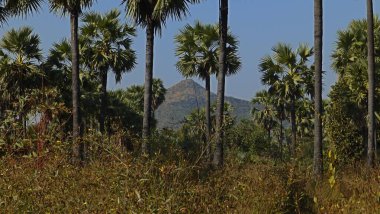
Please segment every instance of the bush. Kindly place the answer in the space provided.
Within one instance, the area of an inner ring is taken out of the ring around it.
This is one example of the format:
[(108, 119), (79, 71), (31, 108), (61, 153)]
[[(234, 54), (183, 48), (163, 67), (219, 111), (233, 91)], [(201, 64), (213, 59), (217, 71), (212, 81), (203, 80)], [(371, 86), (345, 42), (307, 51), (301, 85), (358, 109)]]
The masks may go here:
[(280, 157), (280, 151), (277, 145), (273, 144), (269, 138), (268, 140), (267, 134), (265, 130), (259, 126), (255, 125), (252, 121), (247, 120), (243, 120), (237, 125), (232, 128), (226, 132), (226, 145), (231, 151), (236, 152), (231, 154), (231, 156), (236, 156), (242, 161), (251, 161), (255, 159), (259, 156), (278, 158)]

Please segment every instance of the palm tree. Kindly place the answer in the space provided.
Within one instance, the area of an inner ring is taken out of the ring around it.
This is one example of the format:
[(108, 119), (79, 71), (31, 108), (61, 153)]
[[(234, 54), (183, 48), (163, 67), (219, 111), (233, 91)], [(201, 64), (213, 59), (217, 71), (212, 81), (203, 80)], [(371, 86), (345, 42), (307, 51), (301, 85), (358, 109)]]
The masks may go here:
[[(17, 30), (13, 29), (6, 33), (0, 42), (0, 49), (1, 47), (0, 56), (1, 62), (0, 83), (5, 89), (2, 93), (11, 91), (12, 99), (25, 97), (27, 90), (35, 87), (36, 83), (36, 77), (40, 77), (43, 75), (40, 69), (39, 65), (42, 59), (42, 52), (40, 48), (40, 39), (38, 35), (33, 33), (32, 29), (28, 27), (24, 27)], [(26, 133), (26, 125), (27, 117), (26, 119), (27, 106), (20, 106), (21, 110), (19, 117), (22, 123), (24, 137)]]
[[(369, 48), (368, 43), (370, 39), (368, 36), (368, 25), (371, 20), (365, 19), (355, 20), (350, 23), (347, 29), (338, 32), (338, 38), (336, 42), (336, 47), (332, 55), (334, 69), (338, 74), (338, 81), (339, 85), (345, 84), (349, 90), (346, 93), (356, 95), (349, 98), (347, 96), (346, 99), (353, 103), (348, 107), (352, 110), (347, 115), (354, 121), (364, 145), (368, 145), (366, 151), (368, 154), (370, 147), (368, 144), (370, 140), (369, 132), (371, 128), (369, 123), (370, 121), (370, 104), (371, 104), (369, 91), (371, 83), (371, 79), (368, 72), (371, 66), (369, 64)], [(374, 35), (378, 35), (380, 23), (379, 18), (376, 16), (373, 17)], [(354, 106), (354, 114), (350, 114), (353, 110)], [(377, 37), (375, 36), (374, 40), (376, 41)], [(378, 67), (376, 63), (374, 67)], [(374, 72), (378, 72), (376, 68)], [(375, 58), (375, 63), (378, 61)], [(346, 127), (343, 124), (342, 128)], [(345, 128), (344, 131), (348, 131)]]
[(73, 149), (72, 157), (74, 163), (84, 161), (85, 158), (84, 143), (79, 141), (82, 134), (83, 130), (81, 128), (81, 117), (79, 105), (80, 105), (80, 97), (79, 74), (79, 48), (78, 25), (78, 20), (83, 8), (91, 7), (93, 0), (49, 0), (52, 11), (60, 13), (63, 15), (70, 14), (71, 37), (72, 77), (72, 105), (73, 131), (72, 135), (73, 141)]
[[(218, 35), (219, 34), (217, 25), (204, 25), (197, 21), (194, 26), (188, 25), (182, 30), (180, 32), (175, 38), (177, 44), (176, 55), (180, 58), (176, 65), (177, 69), (181, 72), (183, 76), (188, 77), (198, 76), (200, 78), (205, 81), (206, 95), (205, 93), (206, 101), (205, 113), (206, 123), (206, 142), (210, 142), (211, 129), (210, 106), (210, 76), (217, 73), (218, 57), (219, 46)], [(241, 65), (240, 59), (237, 55), (238, 47), (237, 39), (229, 32), (227, 40), (228, 45), (227, 54), (227, 75), (231, 75), (236, 73), (240, 69)], [(209, 155), (211, 151), (211, 143), (207, 153)]]
[(269, 92), (282, 98), (288, 104), (287, 107), (290, 114), (292, 137), (291, 152), (293, 156), (295, 154), (297, 133), (296, 120), (296, 106), (297, 100), (303, 96), (303, 92), (305, 80), (301, 79), (305, 71), (309, 70), (305, 64), (313, 53), (313, 50), (305, 45), (300, 45), (295, 53), (290, 46), (285, 44), (280, 43), (272, 49), (275, 55), (263, 57), (259, 65), (260, 71), (263, 72), (262, 82), (269, 87)]
[(101, 83), (101, 105), (99, 117), (100, 132), (104, 135), (104, 123), (107, 116), (107, 76), (109, 70), (112, 70), (115, 74), (116, 82), (120, 82), (123, 73), (131, 71), (134, 67), (136, 63), (136, 57), (135, 53), (131, 48), (132, 39), (130, 38), (135, 35), (135, 29), (125, 24), (121, 24), (119, 20), (120, 12), (117, 10), (112, 10), (104, 15), (93, 13), (88, 13), (81, 19), (84, 24), (81, 31), (85, 46), (84, 54), (88, 65), (92, 69), (99, 75), (99, 79)]
[(8, 18), (11, 16), (22, 15), (26, 16), (29, 12), (30, 13), (39, 9), (41, 4), (43, 0), (0, 0), (0, 25), (1, 25), (7, 22)]
[(367, 41), (368, 47), (368, 158), (367, 162), (369, 167), (374, 167), (374, 162), (375, 132), (375, 116), (374, 112), (375, 104), (375, 66), (374, 43), (374, 21), (373, 8), (373, 4), (372, 0), (367, 0), (367, 31), (368, 37)]
[(70, 85), (72, 81), (71, 75), (71, 67), (72, 69), (71, 60), (71, 46), (69, 42), (65, 39), (58, 43), (54, 43), (50, 49), (46, 60), (44, 64), (44, 69), (46, 73), (47, 84), (51, 84), (52, 87), (59, 89), (59, 93), (68, 108), (71, 103), (71, 94), (72, 94)]
[(314, 156), (313, 158), (314, 174), (319, 177), (322, 177), (323, 164), (322, 155), (322, 148), (323, 144), (322, 128), (322, 67), (322, 60), (323, 38), (323, 0), (314, 0), (314, 46), (315, 50), (314, 65), (315, 70), (314, 77), (314, 113), (315, 117), (314, 122)]
[[(138, 113), (143, 115), (144, 107), (144, 86), (138, 85), (132, 85), (132, 86), (128, 88), (124, 94), (126, 99), (130, 105), (130, 107)], [(153, 119), (154, 117), (154, 113), (157, 109), (165, 100), (166, 89), (163, 84), (162, 80), (154, 78), (153, 81), (152, 92), (152, 111), (151, 113)]]
[(213, 164), (216, 168), (223, 165), (223, 132), (222, 127), (223, 123), (224, 103), (225, 81), (225, 76), (227, 69), (226, 64), (226, 56), (228, 28), (228, 0), (219, 0), (219, 43), (220, 47), (219, 56), (219, 68), (217, 76), (218, 81), (217, 92), (217, 98), (216, 121), (216, 146), (213, 159)]
[(164, 26), (168, 18), (170, 17), (174, 19), (180, 19), (188, 13), (188, 5), (192, 3), (196, 3), (200, 0), (162, 0), (158, 1), (146, 0), (122, 0), (122, 3), (125, 4), (127, 15), (133, 19), (135, 23), (146, 29), (146, 61), (144, 91), (143, 137), (142, 150), (142, 154), (148, 154), (149, 150), (147, 142), (150, 135), (151, 114), (152, 102), (152, 92), (153, 70), (153, 49), (155, 32), (161, 32), (162, 26)]
[(258, 104), (263, 106), (263, 109), (259, 109), (255, 108), (252, 111), (252, 115), (254, 120), (261, 124), (267, 132), (268, 138), (269, 140), (271, 137), (271, 132), (273, 128), (277, 125), (277, 116), (278, 116), (275, 103), (276, 97), (272, 96), (269, 92), (264, 90), (265, 91), (260, 91), (256, 93), (255, 98), (252, 99), (251, 103), (254, 104)]
[(17, 16), (21, 15), (24, 16), (38, 10), (42, 4), (44, 0), (1, 0), (0, 3), (0, 24), (1, 24), (5, 23), (10, 16)]
[[(210, 107), (210, 75), (216, 73), (217, 69), (217, 63), (218, 31), (213, 25), (203, 25), (199, 22), (196, 22), (194, 26), (188, 25), (175, 37), (177, 44), (176, 55), (180, 58), (176, 65), (177, 69), (181, 72), (183, 76), (188, 77), (198, 76), (200, 78), (205, 81), (206, 97), (205, 117), (206, 121), (206, 142), (210, 141), (211, 130)], [(207, 155), (211, 154), (208, 148)]]

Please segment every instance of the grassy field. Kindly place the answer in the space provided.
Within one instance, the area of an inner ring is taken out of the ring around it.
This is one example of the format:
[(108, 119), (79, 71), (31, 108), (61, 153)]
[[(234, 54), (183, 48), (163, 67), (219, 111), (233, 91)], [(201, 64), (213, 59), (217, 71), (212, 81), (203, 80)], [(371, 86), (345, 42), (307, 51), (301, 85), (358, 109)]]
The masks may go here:
[(311, 168), (302, 166), (295, 161), (291, 163), (276, 163), (268, 159), (260, 158), (253, 162), (237, 164), (235, 160), (228, 158), (224, 170), (212, 170), (206, 167), (195, 166), (181, 158), (175, 160), (159, 154), (150, 159), (134, 158), (133, 155), (124, 153), (117, 148), (111, 148), (104, 152), (98, 153), (96, 159), (89, 160), (87, 164), (81, 167), (74, 167), (67, 159), (67, 155), (59, 153), (47, 153), (41, 158), (25, 157), (21, 158), (3, 157), (0, 162), (0, 213), (7, 213), (167, 213), (351, 213), (380, 213), (380, 173), (378, 169), (371, 172), (361, 170), (360, 166), (344, 169), (344, 174), (336, 173), (332, 187), (329, 175), (325, 175), (324, 182), (316, 183), (312, 177)]

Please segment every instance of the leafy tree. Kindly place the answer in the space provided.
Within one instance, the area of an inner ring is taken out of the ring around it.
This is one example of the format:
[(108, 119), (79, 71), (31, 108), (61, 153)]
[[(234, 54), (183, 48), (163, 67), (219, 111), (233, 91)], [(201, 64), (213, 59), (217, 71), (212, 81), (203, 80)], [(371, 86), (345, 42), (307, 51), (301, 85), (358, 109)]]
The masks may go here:
[[(338, 37), (336, 42), (336, 46), (332, 54), (332, 66), (338, 75), (338, 81), (344, 79), (349, 85), (351, 90), (357, 94), (355, 101), (356, 101), (358, 105), (367, 106), (367, 98), (368, 94), (367, 85), (368, 81), (367, 64), (368, 66), (367, 57), (368, 57), (367, 50), (367, 24), (366, 20), (353, 20), (345, 30), (338, 31)], [(375, 52), (380, 49), (380, 36), (376, 33), (380, 31), (380, 22), (377, 16), (374, 19), (375, 41)], [(379, 61), (376, 57), (375, 64), (376, 62), (375, 68), (379, 63)], [(380, 72), (377, 68), (375, 72)]]
[(147, 141), (150, 135), (151, 114), (152, 104), (152, 93), (153, 71), (153, 49), (155, 32), (161, 32), (162, 26), (164, 26), (168, 18), (180, 19), (188, 13), (188, 5), (191, 3), (196, 3), (200, 0), (163, 0), (159, 1), (137, 0), (122, 0), (122, 3), (125, 4), (127, 15), (132, 18), (135, 23), (146, 29), (146, 65), (145, 72), (144, 95), (144, 102), (143, 137), (144, 141), (142, 145), (142, 154), (148, 154), (149, 152)]
[[(7, 20), (12, 16), (24, 15), (23, 16), (38, 10), (43, 0), (1, 0), (0, 3), (0, 25), (1, 25), (7, 22)], [(1, 121), (4, 114), (3, 112), (6, 105), (9, 105), (5, 102), (5, 104), (3, 100), (0, 104), (0, 121)], [(2, 89), (2, 92), (5, 93), (5, 89)]]
[(362, 119), (365, 115), (362, 108), (356, 104), (354, 97), (357, 95), (349, 89), (349, 84), (341, 79), (333, 86), (331, 91), (329, 94), (330, 101), (326, 108), (326, 116), (324, 120), (326, 137), (329, 148), (331, 150), (337, 155), (337, 160), (339, 165), (343, 165), (349, 163), (353, 163), (359, 161), (363, 157), (365, 148), (365, 139), (366, 133), (363, 127), (366, 123)]
[(290, 114), (290, 118), (292, 134), (292, 138), (291, 151), (293, 155), (295, 154), (297, 130), (296, 123), (296, 101), (304, 96), (304, 85), (305, 81), (302, 77), (303, 73), (310, 71), (307, 66), (308, 58), (313, 55), (313, 50), (305, 45), (300, 45), (298, 49), (295, 51), (288, 45), (281, 43), (272, 48), (274, 53), (273, 56), (268, 55), (263, 58), (262, 59), (259, 65), (260, 70), (263, 74), (262, 79), (262, 83), (269, 86), (269, 91), (271, 94), (275, 94), (283, 100), (286, 108)]
[(50, 49), (46, 60), (43, 66), (46, 72), (47, 84), (52, 87), (56, 87), (59, 90), (61, 98), (68, 108), (71, 104), (72, 100), (71, 98), (72, 94), (70, 85), (72, 80), (71, 73), (71, 47), (70, 43), (66, 40), (62, 40), (62, 41), (58, 43), (54, 43)]
[[(131, 107), (137, 112), (142, 115), (143, 115), (144, 105), (144, 87), (141, 85), (132, 85), (131, 87), (127, 88), (123, 96), (129, 102)], [(162, 80), (158, 79), (153, 79), (153, 87), (152, 89), (153, 93), (152, 106), (152, 110), (151, 114), (154, 119), (154, 111), (165, 101), (165, 97), (166, 89), (163, 84)]]
[(104, 134), (104, 122), (107, 115), (107, 76), (109, 70), (112, 70), (115, 74), (116, 82), (120, 82), (123, 73), (131, 71), (134, 67), (136, 63), (136, 57), (135, 53), (131, 48), (131, 37), (135, 35), (135, 29), (119, 22), (120, 12), (117, 10), (111, 10), (111, 11), (103, 15), (96, 13), (91, 13), (85, 14), (83, 18), (84, 25), (81, 29), (85, 49), (84, 53), (87, 65), (98, 74), (101, 85), (101, 105), (99, 117), (100, 132)]
[(263, 109), (259, 110), (261, 109), (254, 108), (252, 112), (253, 116), (253, 119), (263, 126), (263, 128), (267, 131), (267, 135), (268, 139), (271, 139), (271, 132), (276, 125), (277, 127), (277, 118), (278, 114), (276, 110), (275, 101), (276, 98), (270, 94), (266, 91), (258, 91), (252, 101), (250, 101), (254, 104), (258, 104), (263, 106)]
[[(67, 108), (71, 108), (72, 102), (72, 91), (70, 86), (72, 81), (71, 70), (72, 66), (71, 55), (71, 44), (65, 39), (58, 43), (54, 43), (43, 66), (46, 73), (46, 81), (45, 85), (48, 87), (55, 88), (58, 90), (60, 98)], [(80, 63), (80, 77), (79, 82), (81, 90), (81, 100), (80, 107), (83, 111), (82, 116), (85, 122), (93, 128), (94, 120), (98, 112), (99, 107), (98, 102), (100, 96), (98, 90), (97, 74), (93, 72), (90, 72), (89, 68), (85, 64), (84, 54), (81, 54)], [(64, 112), (60, 115), (60, 119), (67, 120), (68, 115)], [(80, 42), (80, 53), (84, 52), (84, 47), (83, 42)], [(66, 130), (64, 131), (69, 131), (72, 126), (65, 126)]]
[[(123, 132), (126, 137), (141, 136), (142, 124), (142, 114), (131, 107), (131, 103), (133, 100), (126, 99), (126, 90), (118, 90), (109, 92), (109, 124), (111, 133)], [(124, 138), (122, 144), (128, 146), (127, 141), (130, 141), (130, 139), (126, 139)]]
[(299, 100), (296, 106), (297, 106), (296, 112), (297, 112), (296, 118), (297, 128), (297, 135), (301, 138), (306, 138), (313, 137), (313, 129), (314, 121), (313, 116), (312, 118), (314, 108), (313, 107), (313, 101), (308, 99), (303, 99)]
[(229, 153), (231, 158), (233, 158), (244, 163), (251, 161), (256, 161), (258, 156), (262, 157), (266, 157), (277, 158), (281, 157), (279, 148), (274, 144), (267, 138), (267, 134), (263, 127), (255, 123), (250, 120), (243, 120), (227, 131), (226, 135), (226, 139), (227, 147), (230, 151)]
[[(332, 55), (334, 69), (338, 75), (338, 80), (331, 93), (339, 93), (334, 90), (335, 86), (337, 91), (341, 85), (346, 85), (347, 95), (341, 95), (346, 97), (346, 102), (340, 102), (340, 98), (337, 96), (332, 97), (331, 101), (332, 105), (342, 105), (341, 108), (348, 108), (353, 111), (341, 111), (340, 113), (349, 118), (355, 123), (359, 131), (354, 133), (359, 134), (363, 145), (368, 144), (368, 125), (366, 120), (368, 113), (368, 91), (369, 87), (368, 74), (368, 57), (367, 34), (367, 29), (368, 25), (366, 20), (355, 20), (351, 22), (346, 30), (338, 31), (338, 36), (335, 48)], [(380, 38), (379, 34), (380, 28), (380, 22), (378, 17), (374, 17), (374, 44), (375, 52), (379, 51), (380, 45)], [(352, 146), (357, 146), (352, 148), (353, 151), (361, 151), (362, 145), (356, 144), (357, 138), (353, 138), (351, 143), (349, 138), (346, 143)], [(379, 90), (375, 89), (375, 100), (374, 107), (377, 112), (379, 109), (380, 103), (376, 101), (379, 95)], [(380, 61), (377, 55), (375, 58), (375, 78), (379, 75), (380, 70), (377, 69)], [(346, 124), (342, 123), (340, 127), (336, 126), (334, 131), (346, 132)], [(330, 138), (328, 142), (334, 145), (338, 143), (338, 138)]]
[(43, 74), (39, 66), (42, 59), (42, 52), (40, 48), (40, 39), (38, 35), (33, 33), (32, 29), (28, 27), (24, 27), (17, 30), (13, 29), (6, 33), (0, 42), (0, 57), (1, 63), (0, 78), (0, 82), (2, 90), (0, 92), (2, 98), (5, 102), (14, 103), (18, 103), (20, 107), (19, 117), (20, 121), (23, 125), (23, 129), (24, 137), (26, 134), (27, 111), (31, 108), (25, 100), (30, 92), (30, 89), (36, 88), (36, 85), (40, 85)]
[[(200, 109), (195, 109), (188, 115), (184, 118), (183, 125), (180, 130), (180, 132), (184, 139), (183, 146), (186, 151), (191, 155), (189, 156), (194, 156), (194, 152), (201, 152), (202, 157), (206, 156), (206, 160), (208, 163), (209, 158), (207, 153), (211, 142), (204, 143), (204, 134), (206, 130), (206, 125), (205, 107)], [(227, 132), (232, 129), (235, 124), (235, 117), (232, 116), (233, 108), (231, 104), (225, 103), (224, 109), (223, 128), (224, 131)], [(211, 108), (210, 114), (211, 118), (211, 134), (215, 134), (216, 120), (216, 102)]]
[[(197, 21), (193, 26), (189, 25), (185, 26), (175, 38), (177, 44), (176, 55), (180, 58), (176, 64), (177, 69), (186, 77), (191, 77), (196, 76), (205, 81), (206, 95), (206, 104), (205, 108), (206, 120), (206, 141), (209, 142), (211, 133), (210, 100), (210, 76), (218, 72), (218, 55), (219, 47), (218, 42), (219, 34), (217, 25), (205, 25)], [(241, 65), (240, 59), (237, 54), (238, 48), (238, 41), (230, 32), (227, 39), (228, 48), (227, 49), (227, 75), (235, 74), (240, 69)], [(210, 154), (211, 150), (207, 152)]]
[(83, 8), (91, 7), (93, 0), (49, 0), (51, 10), (62, 14), (63, 15), (69, 14), (70, 16), (71, 37), (72, 77), (72, 104), (73, 126), (73, 162), (84, 161), (85, 157), (84, 147), (84, 143), (79, 141), (83, 131), (81, 128), (80, 100), (79, 72), (79, 61), (80, 57), (79, 52), (78, 20)]

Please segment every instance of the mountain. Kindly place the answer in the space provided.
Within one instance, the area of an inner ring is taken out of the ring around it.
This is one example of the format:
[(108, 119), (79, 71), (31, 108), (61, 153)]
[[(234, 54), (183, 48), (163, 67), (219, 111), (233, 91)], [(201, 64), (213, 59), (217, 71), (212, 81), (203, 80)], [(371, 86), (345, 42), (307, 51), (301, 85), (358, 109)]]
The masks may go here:
[[(159, 129), (166, 128), (177, 128), (181, 126), (181, 121), (183, 121), (184, 117), (190, 114), (194, 109), (201, 108), (205, 107), (205, 89), (200, 85), (191, 79), (186, 79), (176, 84), (168, 89), (165, 96), (165, 100), (159, 107), (156, 111), (155, 114), (158, 123), (157, 126)], [(224, 100), (232, 105), (234, 110), (233, 115), (239, 120), (249, 117), (252, 108), (252, 104), (248, 101), (231, 97), (226, 96)], [(216, 102), (216, 94), (211, 93), (211, 103)]]

